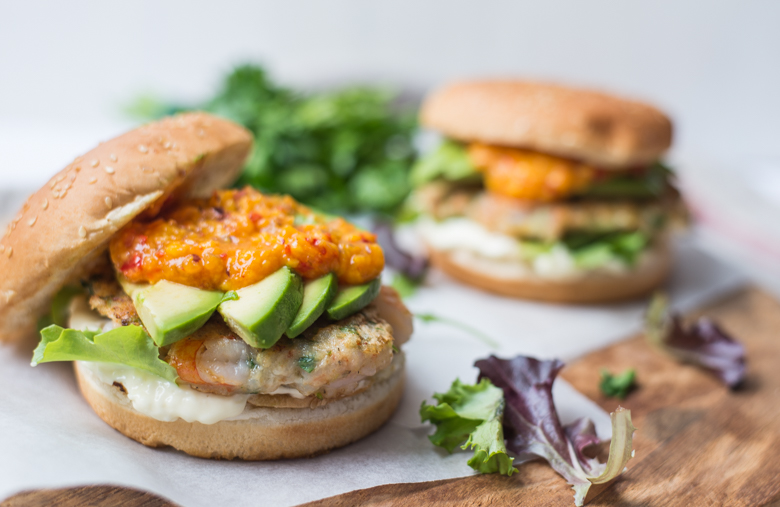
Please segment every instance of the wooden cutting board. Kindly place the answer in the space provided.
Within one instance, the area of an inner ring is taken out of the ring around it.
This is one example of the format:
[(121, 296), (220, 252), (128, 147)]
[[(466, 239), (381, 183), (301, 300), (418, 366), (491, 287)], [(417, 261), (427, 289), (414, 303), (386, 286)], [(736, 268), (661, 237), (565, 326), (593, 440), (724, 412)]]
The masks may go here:
[[(607, 411), (613, 411), (619, 402), (601, 396), (598, 390), (599, 372), (604, 367), (616, 373), (630, 367), (636, 368), (639, 388), (619, 404), (631, 409), (636, 431), (634, 442), (636, 455), (621, 478), (607, 485), (592, 488), (587, 504), (594, 506), (642, 505), (691, 506), (712, 505), (780, 507), (780, 303), (754, 287), (731, 295), (693, 315), (706, 313), (746, 345), (748, 360), (748, 376), (745, 385), (736, 392), (729, 391), (714, 378), (692, 366), (681, 365), (649, 347), (641, 336), (630, 339), (590, 354), (568, 365), (561, 376)], [(573, 505), (572, 491), (562, 478), (540, 461), (521, 465), (520, 473), (507, 477), (487, 475), (412, 484), (394, 484), (356, 491), (310, 503), (306, 507), (329, 507), (358, 505), (377, 506), (473, 505), (526, 506)], [(109, 486), (24, 492), (3, 502), (1, 506), (66, 505), (101, 505), (169, 506), (173, 504), (148, 493)]]

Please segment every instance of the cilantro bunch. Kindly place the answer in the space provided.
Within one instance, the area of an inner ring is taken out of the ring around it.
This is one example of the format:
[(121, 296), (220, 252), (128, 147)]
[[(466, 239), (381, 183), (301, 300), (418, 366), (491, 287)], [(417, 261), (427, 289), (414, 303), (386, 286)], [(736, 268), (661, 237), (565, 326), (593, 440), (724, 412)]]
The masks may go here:
[(255, 137), (255, 148), (237, 185), (250, 185), (265, 192), (289, 194), (301, 202), (322, 210), (336, 213), (355, 212), (392, 212), (410, 192), (408, 172), (416, 156), (412, 140), (416, 128), (415, 111), (401, 108), (396, 93), (376, 87), (350, 87), (315, 93), (305, 93), (280, 85), (271, 79), (264, 69), (255, 65), (245, 65), (236, 68), (224, 81), (217, 95), (199, 107), (156, 104), (148, 99), (139, 101), (134, 108), (135, 113), (147, 117), (160, 116), (190, 109), (202, 109), (238, 122), (252, 131)]

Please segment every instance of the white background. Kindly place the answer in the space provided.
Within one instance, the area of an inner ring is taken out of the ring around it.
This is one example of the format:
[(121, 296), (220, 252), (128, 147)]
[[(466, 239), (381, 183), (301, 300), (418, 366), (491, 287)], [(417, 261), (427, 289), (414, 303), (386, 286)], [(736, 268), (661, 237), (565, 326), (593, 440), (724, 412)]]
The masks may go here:
[(194, 100), (207, 96), (232, 64), (247, 60), (264, 61), (281, 80), (309, 87), (359, 80), (392, 84), (422, 92), (451, 78), (476, 75), (525, 76), (585, 84), (651, 100), (670, 112), (678, 124), (677, 151), (721, 155), (780, 155), (780, 3), (768, 1), (658, 0), (651, 2), (556, 0), (540, 2), (509, 1), (403, 0), (177, 1), (109, 2), (96, 0), (59, 2), (1, 2), (0, 33), (0, 119), (58, 121), (77, 124), (118, 118), (121, 107), (141, 92), (154, 92), (177, 100)]

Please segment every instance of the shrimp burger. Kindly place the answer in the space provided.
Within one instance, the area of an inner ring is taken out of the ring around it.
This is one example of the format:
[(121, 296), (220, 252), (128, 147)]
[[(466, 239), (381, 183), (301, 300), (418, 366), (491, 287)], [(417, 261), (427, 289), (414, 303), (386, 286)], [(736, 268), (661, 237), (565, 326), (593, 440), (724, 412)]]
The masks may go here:
[(400, 348), (412, 332), (411, 316), (394, 291), (379, 284), (385, 258), (373, 235), (337, 218), (319, 214), (286, 196), (264, 195), (252, 189), (221, 190), (236, 179), (252, 147), (251, 135), (239, 125), (200, 112), (172, 117), (145, 126), (107, 142), (75, 160), (29, 198), (0, 241), (0, 339), (14, 341), (39, 329), (42, 339), (34, 352), (33, 365), (53, 361), (73, 361), (78, 384), (86, 401), (105, 422), (123, 434), (149, 446), (171, 446), (192, 455), (209, 458), (261, 460), (309, 456), (353, 442), (376, 430), (390, 417), (399, 402), (403, 387), (404, 358)]
[(671, 224), (684, 220), (684, 209), (669, 170), (660, 161), (672, 140), (672, 123), (662, 112), (652, 106), (597, 92), (523, 81), (479, 81), (457, 83), (436, 91), (422, 104), (421, 124), (444, 135), (444, 142), (416, 164), (411, 177), (416, 188), (410, 204), (419, 216), (418, 229), (429, 250), (433, 264), (454, 277), (481, 288), (509, 296), (560, 302), (588, 303), (624, 299), (647, 293), (664, 281), (672, 262), (666, 238)]

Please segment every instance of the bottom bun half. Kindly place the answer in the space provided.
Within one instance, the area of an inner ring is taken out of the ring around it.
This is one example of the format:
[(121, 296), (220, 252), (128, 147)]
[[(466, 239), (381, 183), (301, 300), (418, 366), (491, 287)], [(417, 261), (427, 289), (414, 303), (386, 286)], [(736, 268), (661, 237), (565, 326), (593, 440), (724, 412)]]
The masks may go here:
[(664, 240), (644, 254), (635, 268), (624, 272), (612, 272), (596, 271), (572, 278), (558, 279), (550, 279), (518, 272), (515, 266), (507, 265), (510, 261), (498, 261), (485, 258), (464, 250), (440, 251), (429, 247), (431, 263), (436, 267), (457, 280), (493, 293), (517, 298), (560, 303), (592, 304), (628, 300), (646, 295), (663, 284), (670, 272), (672, 263), (672, 256), (667, 244)]
[(270, 460), (313, 456), (349, 444), (374, 432), (390, 418), (400, 401), (404, 385), (404, 369), (400, 368), (390, 377), (377, 383), (364, 392), (314, 408), (278, 408), (256, 407), (249, 404), (238, 417), (208, 425), (196, 422), (189, 423), (181, 419), (171, 422), (159, 421), (136, 411), (127, 397), (119, 387), (102, 382), (89, 370), (74, 362), (74, 367), (79, 387), (85, 399), (99, 417), (122, 434), (150, 447), (170, 446), (193, 456), (217, 459)]

